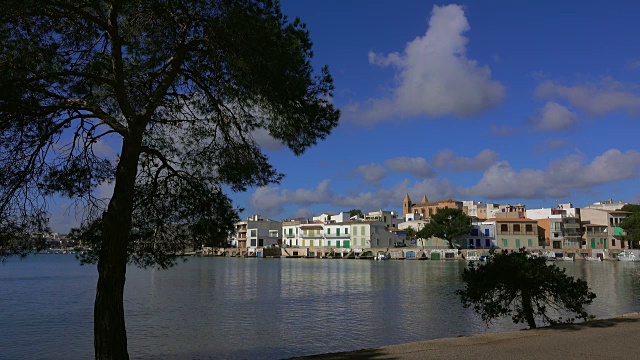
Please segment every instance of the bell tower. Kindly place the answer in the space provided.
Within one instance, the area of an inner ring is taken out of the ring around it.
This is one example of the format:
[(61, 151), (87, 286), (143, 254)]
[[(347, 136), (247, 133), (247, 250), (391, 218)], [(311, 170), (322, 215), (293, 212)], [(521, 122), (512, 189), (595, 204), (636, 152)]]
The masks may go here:
[(403, 201), (403, 217), (410, 212), (411, 207), (412, 205), (411, 200), (408, 194), (409, 193), (407, 193)]

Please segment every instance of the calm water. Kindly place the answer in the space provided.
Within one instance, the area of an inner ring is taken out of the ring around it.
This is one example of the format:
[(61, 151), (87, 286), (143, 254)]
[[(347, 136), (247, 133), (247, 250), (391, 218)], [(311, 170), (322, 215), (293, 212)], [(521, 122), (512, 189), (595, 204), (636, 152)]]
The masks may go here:
[[(467, 263), (454, 261), (388, 261), (301, 259), (193, 258), (171, 270), (143, 270), (129, 267), (125, 296), (125, 305), (130, 354), (133, 359), (277, 359), (303, 355), (350, 350), (408, 342), (494, 331), (522, 329), (506, 320), (496, 323), (489, 328), (469, 310), (462, 308), (453, 291), (461, 286), (459, 277)], [(23, 260), (13, 259), (0, 266), (0, 359), (88, 359), (93, 357), (92, 314), (97, 274), (94, 266), (79, 266), (73, 255), (39, 255)], [(558, 264), (567, 267), (568, 274), (585, 279), (598, 296), (589, 310), (598, 317), (608, 317), (640, 311), (640, 263), (578, 261)]]

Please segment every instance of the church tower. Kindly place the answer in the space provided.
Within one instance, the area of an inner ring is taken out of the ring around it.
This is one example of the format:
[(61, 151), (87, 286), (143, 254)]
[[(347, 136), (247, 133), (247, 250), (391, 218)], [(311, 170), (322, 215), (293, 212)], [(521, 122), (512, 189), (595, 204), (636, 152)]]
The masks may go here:
[(408, 193), (407, 193), (403, 201), (403, 217), (410, 212), (412, 204), (409, 196)]

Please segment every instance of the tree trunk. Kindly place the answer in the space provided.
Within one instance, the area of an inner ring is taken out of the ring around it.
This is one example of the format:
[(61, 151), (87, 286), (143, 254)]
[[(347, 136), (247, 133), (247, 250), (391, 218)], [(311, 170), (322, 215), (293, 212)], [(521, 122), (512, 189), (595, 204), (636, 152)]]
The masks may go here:
[(133, 194), (140, 150), (140, 141), (131, 141), (125, 138), (122, 149), (122, 155), (116, 171), (114, 192), (107, 209), (103, 216), (102, 221), (101, 247), (98, 262), (98, 279), (94, 311), (94, 343), (96, 359), (113, 359), (124, 360), (129, 359), (128, 353), (123, 301), (127, 259), (127, 243), (132, 224)]
[(534, 316), (533, 311), (530, 292), (527, 290), (522, 290), (521, 294), (522, 298), (523, 312), (524, 310), (525, 317), (530, 328), (531, 329), (537, 328)]

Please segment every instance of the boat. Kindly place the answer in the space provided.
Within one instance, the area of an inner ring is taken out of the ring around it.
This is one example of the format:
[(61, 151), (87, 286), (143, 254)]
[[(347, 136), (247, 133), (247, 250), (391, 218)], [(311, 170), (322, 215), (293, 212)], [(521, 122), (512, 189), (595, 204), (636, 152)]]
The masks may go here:
[(550, 251), (543, 253), (542, 256), (543, 257), (548, 261), (556, 261), (556, 255), (553, 251)]
[(387, 260), (391, 257), (384, 252), (380, 251), (380, 253), (379, 251), (375, 257), (375, 260)]
[(618, 254), (617, 259), (620, 261), (632, 261), (630, 262), (640, 261), (633, 252), (624, 250)]
[(569, 256), (564, 256), (559, 258), (558, 259), (558, 260), (567, 261), (574, 261), (574, 258)]
[(583, 258), (588, 261), (602, 261), (602, 259), (600, 257), (586, 256)]
[(480, 255), (479, 257), (477, 251), (468, 251), (466, 255), (465, 260), (470, 261), (479, 261), (480, 259)]

